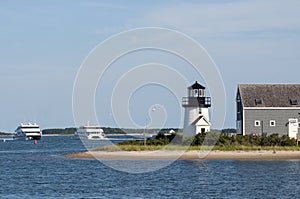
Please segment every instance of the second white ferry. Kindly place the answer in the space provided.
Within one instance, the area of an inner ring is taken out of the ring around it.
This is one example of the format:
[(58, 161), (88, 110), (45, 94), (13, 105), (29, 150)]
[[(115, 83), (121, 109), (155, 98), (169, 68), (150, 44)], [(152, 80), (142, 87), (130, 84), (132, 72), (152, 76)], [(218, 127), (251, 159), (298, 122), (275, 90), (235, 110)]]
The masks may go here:
[(81, 126), (78, 128), (77, 128), (75, 133), (74, 136), (79, 138), (82, 139), (99, 140), (105, 140), (107, 139), (104, 134), (104, 132), (102, 128), (98, 126), (94, 126), (87, 124), (89, 125)]

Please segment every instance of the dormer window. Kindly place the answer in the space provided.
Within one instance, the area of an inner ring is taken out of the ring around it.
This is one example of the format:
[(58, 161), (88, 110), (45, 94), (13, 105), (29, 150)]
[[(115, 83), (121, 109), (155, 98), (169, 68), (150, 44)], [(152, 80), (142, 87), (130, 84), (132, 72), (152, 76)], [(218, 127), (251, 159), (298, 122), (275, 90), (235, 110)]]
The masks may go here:
[(257, 105), (261, 105), (262, 104), (262, 100), (260, 99), (255, 99), (255, 104)]
[(298, 105), (298, 103), (297, 99), (290, 99), (291, 106), (292, 105)]

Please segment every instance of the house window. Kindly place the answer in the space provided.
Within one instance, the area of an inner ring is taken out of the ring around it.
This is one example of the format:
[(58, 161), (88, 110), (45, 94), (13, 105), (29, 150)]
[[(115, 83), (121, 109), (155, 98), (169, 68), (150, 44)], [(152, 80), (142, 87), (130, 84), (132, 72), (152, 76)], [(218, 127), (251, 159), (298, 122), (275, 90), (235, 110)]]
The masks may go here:
[(298, 105), (298, 103), (297, 99), (290, 99), (291, 106), (292, 105)]
[(238, 95), (236, 99), (237, 102), (240, 102), (241, 101), (239, 95)]
[(259, 120), (255, 120), (254, 125), (255, 127), (259, 127), (261, 122)]
[(276, 124), (275, 120), (270, 120), (270, 126), (272, 127), (276, 126)]

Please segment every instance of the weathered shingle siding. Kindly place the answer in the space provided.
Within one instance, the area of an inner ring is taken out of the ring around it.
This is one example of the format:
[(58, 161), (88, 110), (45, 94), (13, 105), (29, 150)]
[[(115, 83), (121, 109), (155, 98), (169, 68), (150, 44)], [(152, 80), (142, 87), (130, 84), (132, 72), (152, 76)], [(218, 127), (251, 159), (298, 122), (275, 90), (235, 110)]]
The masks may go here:
[[(268, 135), (272, 134), (277, 133), (280, 135), (287, 135), (288, 133), (288, 128), (287, 124), (289, 118), (298, 118), (299, 122), (300, 120), (300, 108), (298, 109), (278, 109), (274, 110), (268, 109), (259, 110), (253, 109), (255, 110), (245, 110), (245, 134), (257, 134), (261, 135), (262, 131)], [(255, 121), (256, 120), (262, 121), (261, 126), (259, 127), (255, 127), (254, 123)], [(270, 120), (275, 120), (276, 124), (276, 126), (274, 127), (270, 126)]]

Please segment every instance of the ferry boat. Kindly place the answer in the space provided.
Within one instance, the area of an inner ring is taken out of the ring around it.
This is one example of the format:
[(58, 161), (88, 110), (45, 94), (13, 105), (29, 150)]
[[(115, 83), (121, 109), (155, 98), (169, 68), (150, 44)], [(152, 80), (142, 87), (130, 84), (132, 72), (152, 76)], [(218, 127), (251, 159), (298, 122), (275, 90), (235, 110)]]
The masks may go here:
[(39, 127), (39, 125), (35, 123), (33, 124), (30, 123), (26, 124), (21, 123), (16, 130), (15, 129), (16, 134), (15, 138), (17, 139), (19, 138), (23, 138), (27, 140), (40, 140), (42, 136), (42, 132)]
[(76, 129), (74, 136), (79, 138), (81, 139), (98, 140), (106, 140), (107, 138), (105, 137), (103, 129), (100, 128), (102, 127), (90, 125), (88, 124), (89, 125), (81, 126)]

